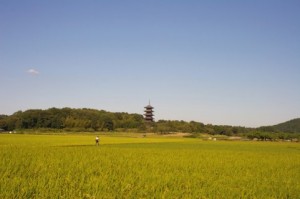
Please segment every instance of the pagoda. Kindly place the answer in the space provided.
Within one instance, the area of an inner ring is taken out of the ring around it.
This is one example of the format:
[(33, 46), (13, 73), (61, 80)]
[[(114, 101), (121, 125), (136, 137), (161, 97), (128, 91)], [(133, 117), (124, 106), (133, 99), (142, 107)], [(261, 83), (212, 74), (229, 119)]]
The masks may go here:
[(144, 118), (146, 122), (153, 122), (154, 120), (153, 115), (154, 117), (153, 112), (154, 112), (153, 109), (155, 108), (150, 105), (150, 101), (149, 100), (149, 106), (148, 104), (145, 108), (144, 106), (145, 109), (144, 112), (145, 112), (144, 116), (145, 116)]

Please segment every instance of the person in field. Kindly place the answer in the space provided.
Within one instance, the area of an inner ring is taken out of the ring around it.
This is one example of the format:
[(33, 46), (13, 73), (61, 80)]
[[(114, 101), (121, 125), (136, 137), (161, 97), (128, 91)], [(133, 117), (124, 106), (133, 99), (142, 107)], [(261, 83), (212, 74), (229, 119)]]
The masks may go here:
[(99, 137), (97, 135), (95, 141), (96, 141), (96, 145), (99, 145)]

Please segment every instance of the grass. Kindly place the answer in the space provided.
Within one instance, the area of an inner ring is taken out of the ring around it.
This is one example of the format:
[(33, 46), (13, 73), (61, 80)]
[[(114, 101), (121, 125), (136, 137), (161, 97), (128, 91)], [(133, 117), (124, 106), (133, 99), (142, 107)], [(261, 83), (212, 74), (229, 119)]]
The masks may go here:
[(296, 143), (206, 141), (198, 139), (185, 138), (147, 137), (132, 137), (100, 135), (100, 147), (94, 145), (94, 135), (90, 134), (84, 135), (25, 135), (0, 135), (0, 198), (136, 198), (299, 198), (300, 192), (300, 145)]

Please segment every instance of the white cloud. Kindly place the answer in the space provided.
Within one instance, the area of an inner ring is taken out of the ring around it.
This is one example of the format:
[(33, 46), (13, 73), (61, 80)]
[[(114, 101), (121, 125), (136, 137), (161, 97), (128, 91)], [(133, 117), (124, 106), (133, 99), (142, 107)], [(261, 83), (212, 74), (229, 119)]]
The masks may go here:
[(28, 72), (27, 73), (31, 74), (32, 75), (38, 75), (39, 73), (40, 72), (34, 69), (30, 69), (26, 71)]

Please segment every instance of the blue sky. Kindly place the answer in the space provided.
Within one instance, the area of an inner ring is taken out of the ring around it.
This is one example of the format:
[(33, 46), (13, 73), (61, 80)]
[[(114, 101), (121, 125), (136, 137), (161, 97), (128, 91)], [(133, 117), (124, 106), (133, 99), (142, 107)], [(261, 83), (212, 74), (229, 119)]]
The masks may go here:
[(97, 1), (93, 0), (81, 1), (68, 0), (46, 1), (28, 1), (0, 0), (0, 114), (11, 114), (19, 110), (36, 109), (46, 109), (52, 107), (93, 108), (116, 112), (143, 113), (143, 108), (150, 100), (155, 109), (156, 120), (161, 119), (196, 121), (205, 123), (234, 125), (254, 127), (274, 124), (296, 118), (300, 116), (300, 1), (257, 0), (249, 1), (225, 1), (159, 0)]

